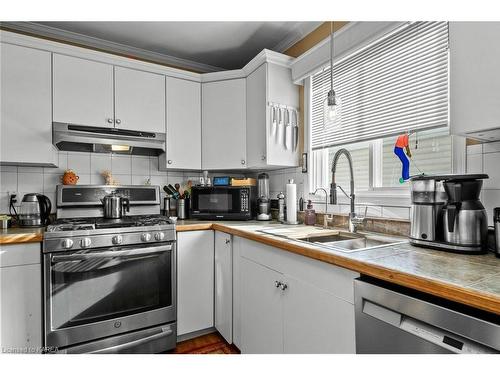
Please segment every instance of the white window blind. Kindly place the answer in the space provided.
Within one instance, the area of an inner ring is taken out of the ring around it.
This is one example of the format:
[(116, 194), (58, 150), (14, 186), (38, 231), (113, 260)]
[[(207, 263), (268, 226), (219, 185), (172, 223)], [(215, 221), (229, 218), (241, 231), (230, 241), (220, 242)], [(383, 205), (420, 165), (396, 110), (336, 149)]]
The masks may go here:
[(420, 130), (448, 126), (448, 24), (444, 22), (414, 22), (384, 38), (355, 54), (333, 65), (334, 88), (342, 103), (341, 128), (323, 128), (323, 103), (330, 87), (329, 68), (312, 77), (312, 121), (311, 136), (312, 148), (315, 149), (391, 136), (410, 130)]

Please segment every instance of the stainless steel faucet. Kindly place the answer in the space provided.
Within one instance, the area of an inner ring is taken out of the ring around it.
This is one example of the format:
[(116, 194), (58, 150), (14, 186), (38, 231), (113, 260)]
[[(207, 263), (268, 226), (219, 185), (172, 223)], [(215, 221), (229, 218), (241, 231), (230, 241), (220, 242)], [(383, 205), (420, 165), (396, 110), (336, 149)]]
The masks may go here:
[(328, 222), (332, 220), (333, 218), (333, 214), (331, 219), (327, 213), (328, 203), (328, 195), (327, 191), (323, 188), (317, 188), (313, 194), (314, 195), (316, 195), (317, 192), (321, 190), (322, 191), (325, 193), (325, 211), (323, 217), (323, 228), (326, 229), (328, 228)]
[[(352, 158), (350, 152), (346, 149), (340, 149), (335, 153), (332, 166), (332, 179), (330, 193), (330, 204), (337, 204), (337, 186), (350, 200), (349, 228), (349, 231), (353, 233), (357, 231), (357, 227), (363, 223), (364, 218), (358, 217), (355, 212), (355, 205), (354, 182), (354, 176)], [(341, 155), (345, 155), (348, 161), (350, 172), (350, 193), (349, 196), (341, 186), (336, 184), (335, 179), (335, 175), (338, 161)]]

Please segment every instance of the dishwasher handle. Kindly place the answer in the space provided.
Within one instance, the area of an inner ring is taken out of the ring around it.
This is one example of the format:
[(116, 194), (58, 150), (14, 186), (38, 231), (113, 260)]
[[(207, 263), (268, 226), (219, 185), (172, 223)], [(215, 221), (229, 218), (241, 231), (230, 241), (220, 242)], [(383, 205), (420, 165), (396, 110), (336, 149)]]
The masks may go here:
[(482, 354), (492, 354), (498, 352), (492, 348), (463, 337), (456, 335), (436, 326), (424, 322), (402, 314), (363, 298), (363, 303), (362, 312), (386, 323), (394, 326), (410, 334), (430, 342), (447, 350), (455, 353)]

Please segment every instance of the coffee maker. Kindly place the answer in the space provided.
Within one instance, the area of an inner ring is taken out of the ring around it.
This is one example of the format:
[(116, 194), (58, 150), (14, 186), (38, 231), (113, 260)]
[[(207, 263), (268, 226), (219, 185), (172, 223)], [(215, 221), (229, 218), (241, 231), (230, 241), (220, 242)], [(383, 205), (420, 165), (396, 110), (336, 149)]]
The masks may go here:
[(487, 249), (487, 218), (486, 211), (479, 198), (483, 180), (489, 177), (484, 174), (466, 174), (459, 175), (414, 176), (411, 180), (411, 199), (412, 199), (409, 242), (414, 245), (461, 253), (471, 254), (484, 253)]
[(267, 221), (271, 220), (270, 204), (269, 181), (269, 175), (266, 173), (260, 173), (258, 176), (258, 192), (257, 205), (258, 207), (257, 220), (263, 221)]

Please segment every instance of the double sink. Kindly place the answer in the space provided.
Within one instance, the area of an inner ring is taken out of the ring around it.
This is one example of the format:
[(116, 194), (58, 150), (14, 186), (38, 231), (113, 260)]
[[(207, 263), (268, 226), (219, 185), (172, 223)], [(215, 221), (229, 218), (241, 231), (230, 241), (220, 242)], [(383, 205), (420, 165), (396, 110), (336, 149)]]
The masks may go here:
[(259, 232), (272, 235), (291, 240), (313, 244), (326, 249), (349, 253), (350, 252), (359, 251), (393, 245), (406, 242), (406, 239), (401, 237), (388, 236), (375, 233), (352, 233), (345, 231), (322, 229), (314, 227), (307, 233), (303, 227), (284, 227), (280, 228), (267, 228), (259, 230)]

